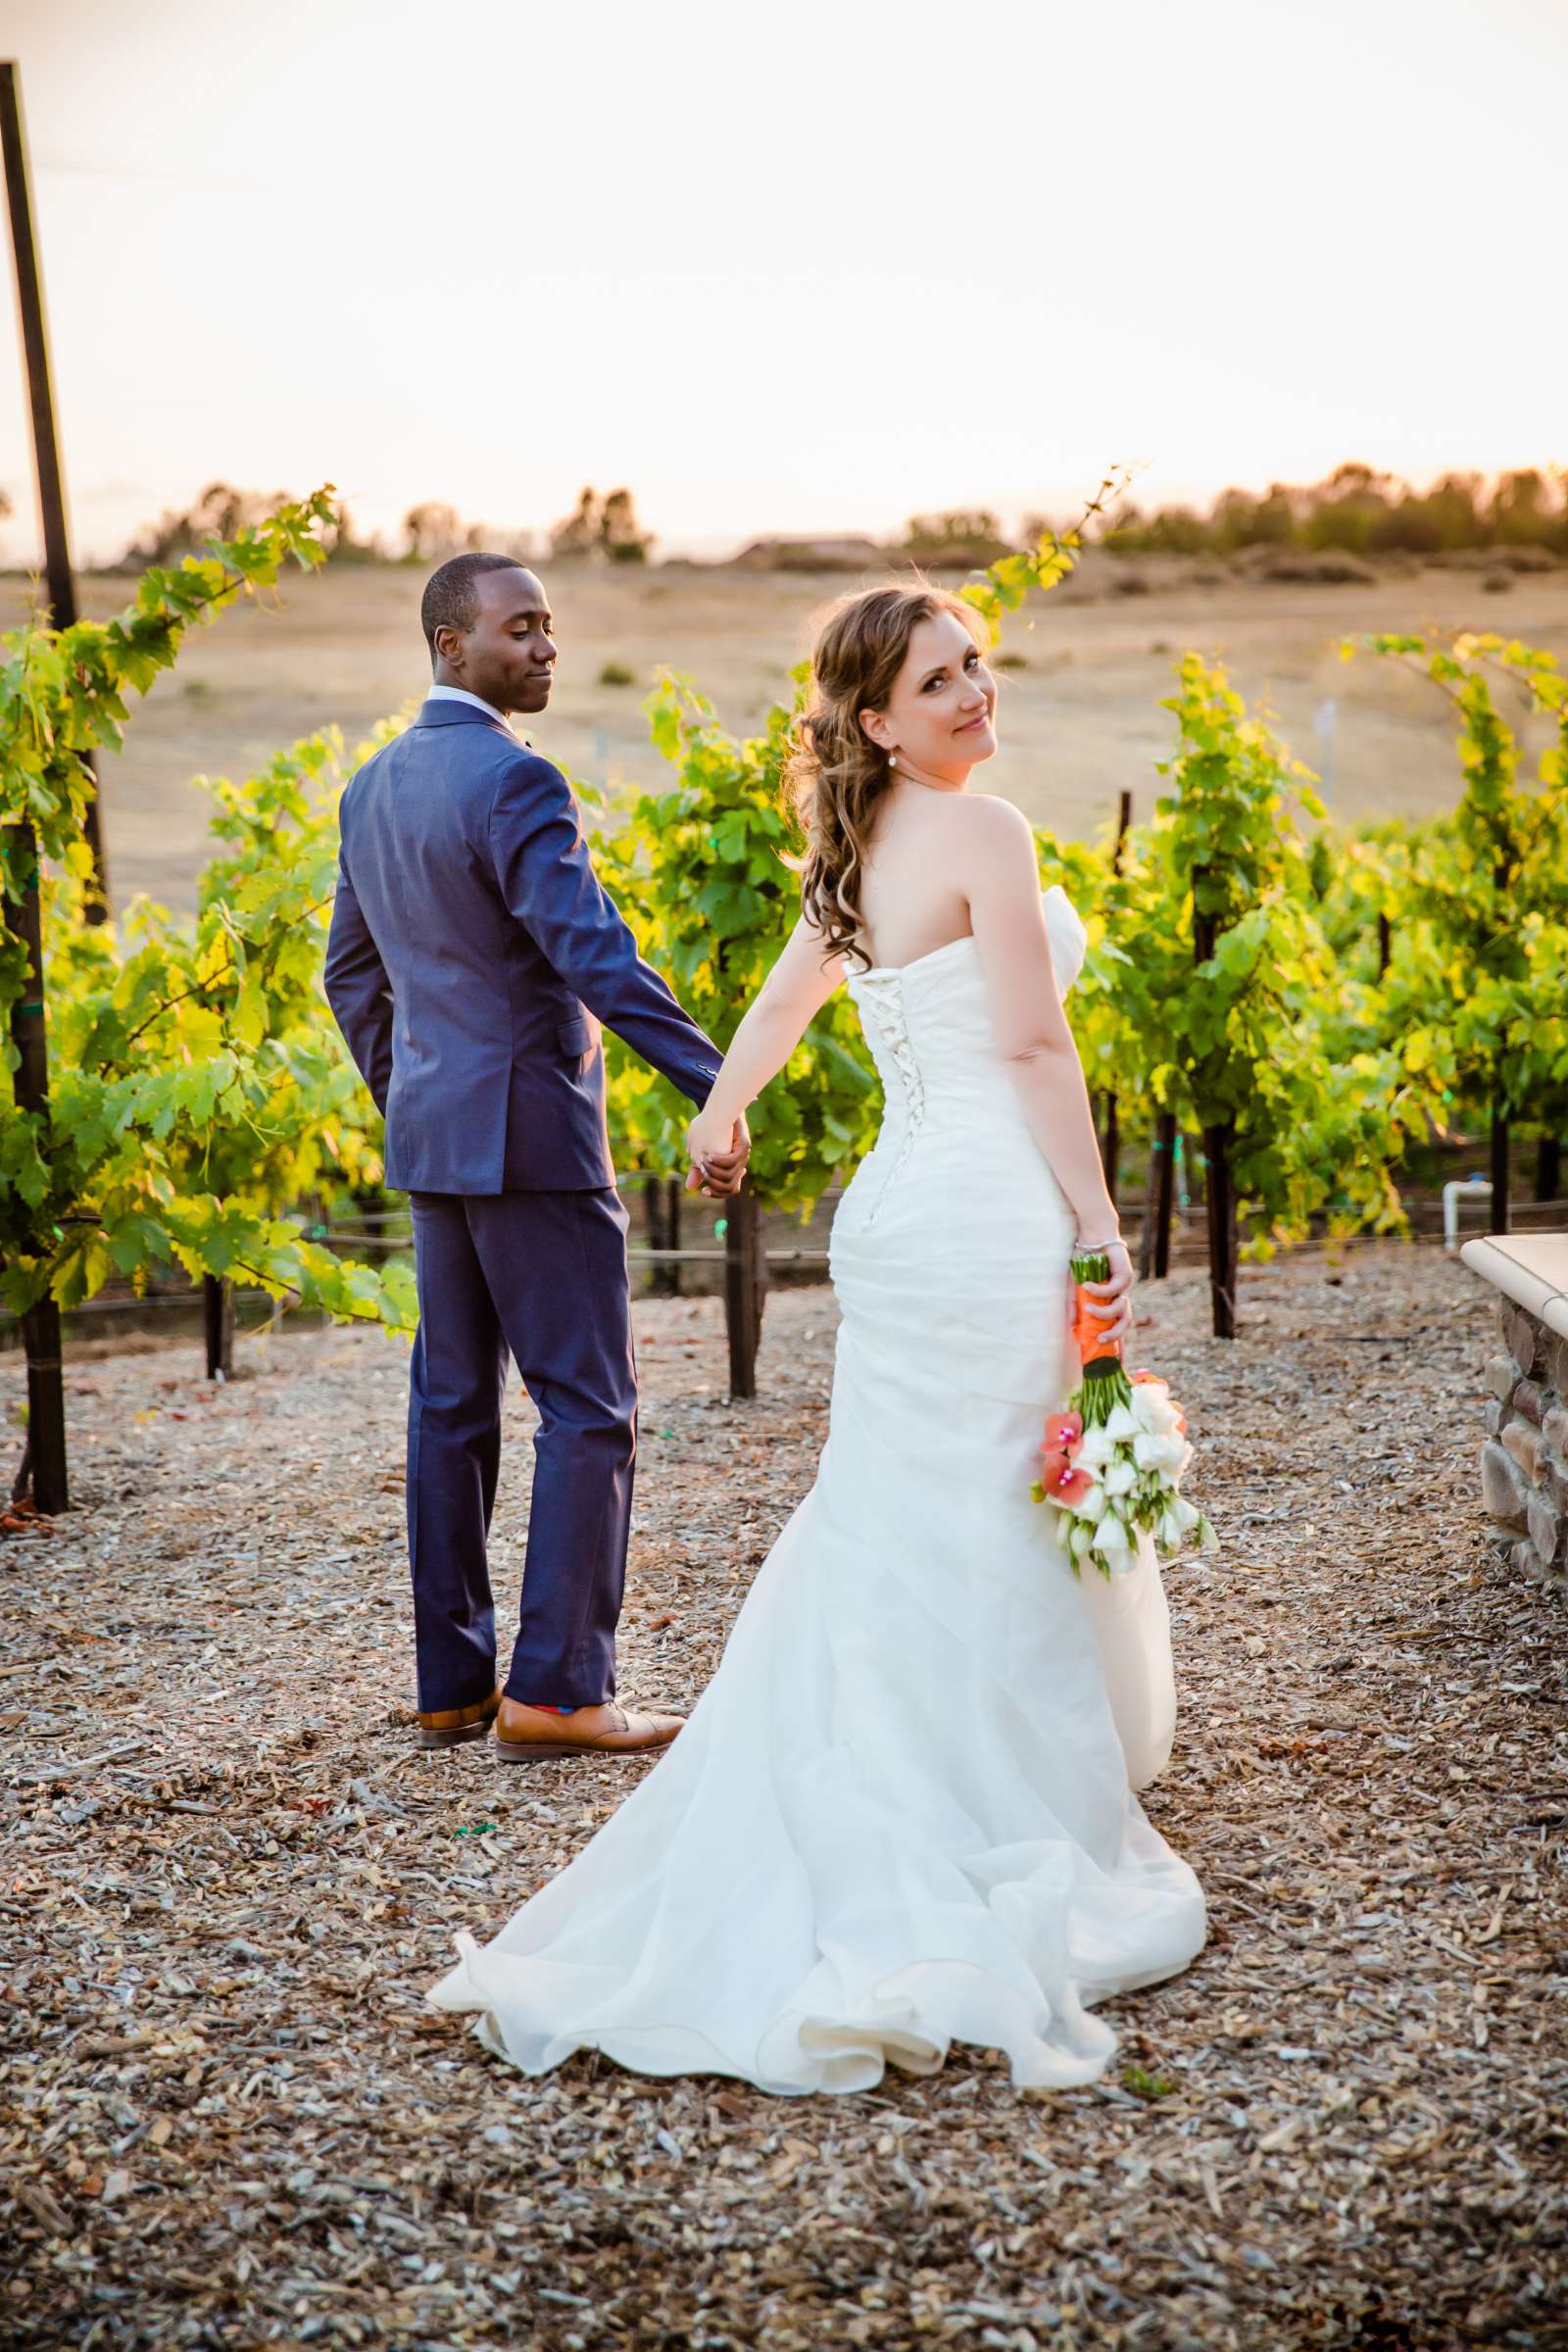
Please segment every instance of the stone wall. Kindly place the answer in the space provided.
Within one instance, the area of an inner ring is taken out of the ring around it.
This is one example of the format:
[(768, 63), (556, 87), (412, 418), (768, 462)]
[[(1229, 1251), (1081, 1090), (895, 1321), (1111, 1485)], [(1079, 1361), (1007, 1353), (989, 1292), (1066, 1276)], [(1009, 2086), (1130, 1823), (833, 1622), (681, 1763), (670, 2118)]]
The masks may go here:
[(1520, 1306), (1504, 1298), (1500, 1312), (1503, 1351), (1489, 1364), (1488, 1379), (1496, 1399), (1487, 1410), (1489, 1436), (1482, 1456), (1483, 1495), (1494, 1541), (1509, 1554), (1515, 1566), (1568, 1592), (1568, 1343)]

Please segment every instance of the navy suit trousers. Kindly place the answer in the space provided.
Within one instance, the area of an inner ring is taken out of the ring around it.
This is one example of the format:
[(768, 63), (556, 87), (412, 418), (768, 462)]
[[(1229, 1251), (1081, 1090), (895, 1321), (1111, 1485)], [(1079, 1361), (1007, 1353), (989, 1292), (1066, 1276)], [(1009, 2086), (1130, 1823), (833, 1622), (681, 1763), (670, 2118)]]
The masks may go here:
[(508, 1356), (514, 1357), (540, 1417), (517, 1635), (504, 1688), (518, 1701), (573, 1707), (606, 1701), (614, 1691), (614, 1635), (622, 1599), (636, 1447), (636, 1392), (625, 1250), (628, 1215), (614, 1191), (607, 1190), (471, 1195), (411, 1193), (420, 1317), (412, 1362), (407, 1477), (408, 1530), (415, 1608), (417, 1704), (422, 1712), (462, 1707), (487, 1697), (497, 1683), (497, 1638), (486, 1547), (497, 1481)]

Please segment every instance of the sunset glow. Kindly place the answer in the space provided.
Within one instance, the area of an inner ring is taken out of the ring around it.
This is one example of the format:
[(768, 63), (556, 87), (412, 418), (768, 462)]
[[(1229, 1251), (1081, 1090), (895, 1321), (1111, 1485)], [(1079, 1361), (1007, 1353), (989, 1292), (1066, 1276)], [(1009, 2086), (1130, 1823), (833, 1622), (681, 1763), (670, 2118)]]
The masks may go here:
[[(180, 0), (131, 14), (98, 0), (11, 1), (0, 9), (0, 51), (22, 60), (75, 539), (81, 556), (113, 553), (140, 520), (220, 475), (262, 490), (335, 480), (364, 525), (390, 528), (416, 498), (442, 498), (504, 528), (548, 526), (587, 481), (630, 483), (662, 546), (725, 549), (764, 529), (885, 530), (916, 509), (957, 504), (1064, 513), (1113, 460), (1145, 461), (1143, 502), (1318, 476), (1348, 456), (1408, 474), (1563, 461), (1561, 390), (1568, 340), (1549, 246), (1560, 219), (1568, 19), (1533, 0), (1325, 0), (1309, 12), (1232, 5), (1070, 7), (1013, 0), (980, 13), (928, 5), (590, 6), (540, 16), (492, 0), (437, 17), (403, 0), (277, 0), (270, 9)], [(16, 505), (0, 552), (26, 561), (35, 540), (23, 390), (13, 343), (0, 372), (0, 482)]]

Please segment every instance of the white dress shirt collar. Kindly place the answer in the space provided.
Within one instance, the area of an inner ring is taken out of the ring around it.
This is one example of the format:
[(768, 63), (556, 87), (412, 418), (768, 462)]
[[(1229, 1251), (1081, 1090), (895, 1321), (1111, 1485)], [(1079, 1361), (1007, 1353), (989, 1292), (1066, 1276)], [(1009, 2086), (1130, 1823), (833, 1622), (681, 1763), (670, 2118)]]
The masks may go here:
[(464, 702), (479, 710), (503, 726), (508, 726), (509, 722), (505, 714), (487, 702), (467, 690), (455, 687), (442, 683), (434, 683), (427, 690), (427, 699)]

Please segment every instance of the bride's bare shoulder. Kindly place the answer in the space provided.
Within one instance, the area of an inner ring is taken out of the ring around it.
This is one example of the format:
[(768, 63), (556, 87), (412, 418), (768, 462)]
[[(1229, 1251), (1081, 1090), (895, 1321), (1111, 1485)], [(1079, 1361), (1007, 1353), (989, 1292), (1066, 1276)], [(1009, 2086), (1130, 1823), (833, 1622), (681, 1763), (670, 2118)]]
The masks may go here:
[(1026, 817), (1009, 802), (992, 795), (962, 793), (951, 795), (946, 817), (955, 849), (987, 862), (1014, 862), (1021, 850), (1035, 858), (1033, 834)]

